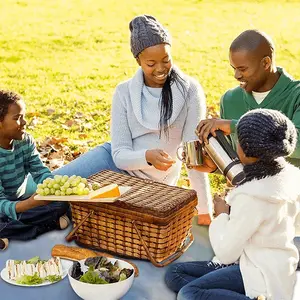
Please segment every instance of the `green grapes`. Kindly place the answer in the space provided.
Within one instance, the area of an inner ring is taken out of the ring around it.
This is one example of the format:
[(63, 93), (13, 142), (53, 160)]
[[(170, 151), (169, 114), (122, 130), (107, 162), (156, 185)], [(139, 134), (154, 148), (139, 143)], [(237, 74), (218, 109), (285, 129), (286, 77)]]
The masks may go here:
[(78, 188), (83, 189), (87, 186), (82, 182), (81, 181), (78, 185)]
[(100, 188), (100, 184), (96, 182), (94, 183), (92, 183), (92, 190), (96, 190)]
[(89, 185), (87, 179), (79, 176), (74, 175), (70, 177), (66, 175), (63, 176), (59, 175), (55, 175), (54, 178), (46, 178), (42, 183), (37, 185), (37, 189), (36, 191), (38, 195), (44, 196), (48, 196), (53, 195), (58, 196), (81, 195), (89, 195), (90, 191)]

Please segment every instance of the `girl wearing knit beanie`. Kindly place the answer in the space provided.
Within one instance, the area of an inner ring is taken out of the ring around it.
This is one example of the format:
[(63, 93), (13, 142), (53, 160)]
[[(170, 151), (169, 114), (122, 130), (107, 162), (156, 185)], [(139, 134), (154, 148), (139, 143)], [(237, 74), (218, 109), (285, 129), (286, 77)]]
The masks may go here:
[(228, 194), (225, 201), (219, 197), (214, 199), (216, 217), (212, 222), (209, 229), (210, 241), (216, 256), (213, 261), (205, 262), (193, 262), (176, 264), (169, 268), (166, 275), (166, 283), (173, 290), (179, 293), (177, 299), (223, 299), (257, 299), (292, 300), (296, 276), (296, 270), (299, 257), (297, 249), (292, 241), (300, 227), (300, 170), (287, 162), (285, 158), (293, 153), (297, 142), (297, 132), (295, 127), (289, 119), (278, 111), (266, 109), (255, 109), (242, 116), (237, 125), (238, 145), (238, 154), (241, 161), (244, 165), (246, 180)]
[[(129, 24), (130, 36), (130, 45), (131, 51), (139, 67), (135, 75), (130, 79), (119, 84), (116, 88), (113, 98), (111, 114), (111, 142), (99, 146), (57, 171), (56, 174), (69, 175), (77, 174), (83, 177), (87, 177), (102, 170), (107, 169), (139, 177), (158, 181), (171, 185), (175, 185), (180, 175), (181, 163), (176, 154), (177, 148), (184, 142), (197, 139), (194, 131), (199, 121), (206, 117), (206, 104), (204, 92), (200, 84), (195, 80), (180, 71), (173, 63), (171, 53), (171, 38), (168, 32), (153, 16), (142, 15), (134, 18)], [(199, 199), (198, 208), (202, 224), (210, 224), (210, 214), (212, 210), (210, 189), (207, 175), (193, 170), (188, 170), (188, 174), (192, 188), (196, 190)]]

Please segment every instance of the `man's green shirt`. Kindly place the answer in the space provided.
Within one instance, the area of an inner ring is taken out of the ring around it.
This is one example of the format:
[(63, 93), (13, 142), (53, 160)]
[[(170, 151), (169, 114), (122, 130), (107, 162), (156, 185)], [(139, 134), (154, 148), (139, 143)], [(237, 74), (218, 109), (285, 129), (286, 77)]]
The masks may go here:
[(296, 149), (292, 155), (288, 159), (293, 165), (300, 167), (300, 140), (299, 136), (300, 128), (300, 81), (296, 81), (281, 68), (277, 67), (277, 71), (281, 74), (277, 82), (270, 92), (262, 102), (258, 104), (251, 93), (248, 93), (240, 87), (237, 87), (226, 92), (221, 99), (221, 110), (220, 114), (222, 119), (228, 119), (232, 120), (231, 125), (231, 134), (230, 136), (234, 149), (236, 149), (237, 136), (236, 131), (236, 125), (240, 117), (245, 113), (253, 109), (262, 108), (278, 110), (287, 116), (295, 125), (298, 131), (298, 140)]

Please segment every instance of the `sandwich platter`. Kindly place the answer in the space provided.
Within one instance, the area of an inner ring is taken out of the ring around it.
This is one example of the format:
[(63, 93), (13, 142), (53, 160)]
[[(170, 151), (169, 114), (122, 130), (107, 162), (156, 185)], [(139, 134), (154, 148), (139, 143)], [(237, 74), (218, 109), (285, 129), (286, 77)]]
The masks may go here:
[(57, 258), (52, 258), (48, 260), (42, 260), (37, 256), (28, 260), (10, 260), (12, 259), (6, 261), (6, 266), (1, 272), (1, 278), (8, 283), (18, 286), (29, 287), (37, 287), (49, 285), (60, 281), (66, 277), (68, 270), (71, 266), (72, 262), (64, 260)]

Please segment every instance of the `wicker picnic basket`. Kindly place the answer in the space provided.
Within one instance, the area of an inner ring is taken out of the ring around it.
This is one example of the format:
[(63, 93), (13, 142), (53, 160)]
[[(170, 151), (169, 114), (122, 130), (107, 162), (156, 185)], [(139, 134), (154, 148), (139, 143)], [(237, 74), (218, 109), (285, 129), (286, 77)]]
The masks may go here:
[(67, 242), (73, 239), (79, 244), (86, 247), (102, 250), (122, 256), (150, 260), (155, 266), (165, 266), (179, 257), (193, 242), (193, 236), (191, 232), (192, 221), (197, 203), (197, 196), (195, 191), (167, 185), (153, 181), (121, 174), (106, 170), (89, 177), (89, 182), (97, 182), (104, 186), (108, 184), (115, 183), (121, 186), (128, 186), (132, 188), (121, 196), (115, 203), (70, 202), (74, 227), (66, 238)]

